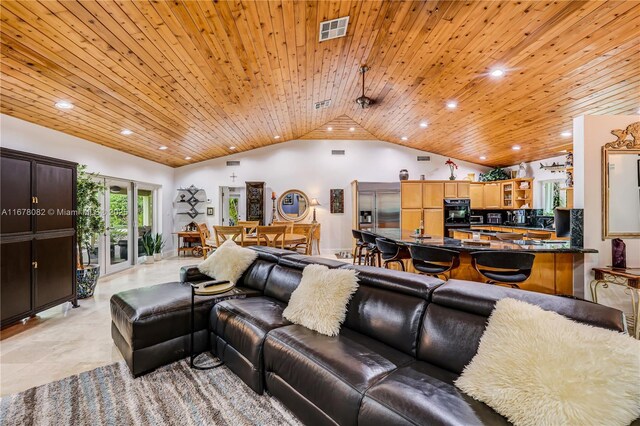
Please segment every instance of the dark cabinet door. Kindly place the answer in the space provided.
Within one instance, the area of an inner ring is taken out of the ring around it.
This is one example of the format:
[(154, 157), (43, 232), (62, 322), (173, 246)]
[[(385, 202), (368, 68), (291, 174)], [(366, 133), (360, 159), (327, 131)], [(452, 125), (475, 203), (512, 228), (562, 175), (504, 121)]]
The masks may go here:
[(36, 184), (36, 190), (35, 195), (38, 199), (37, 208), (46, 212), (46, 214), (36, 216), (36, 231), (38, 232), (61, 229), (73, 228), (73, 215), (69, 213), (74, 209), (73, 194), (74, 187), (73, 183), (74, 175), (73, 169), (69, 167), (58, 166), (45, 163), (37, 163), (35, 176)]
[(246, 221), (259, 221), (260, 226), (264, 224), (264, 182), (246, 182)]
[(2, 211), (2, 216), (0, 220), (0, 233), (5, 234), (24, 232), (31, 232), (31, 215), (28, 214), (31, 207), (32, 198), (31, 161), (3, 156), (0, 161), (0, 207)]
[(32, 270), (31, 257), (31, 241), (25, 241), (0, 244), (0, 314), (2, 323), (9, 319), (21, 319), (27, 317), (32, 308), (31, 272)]
[(73, 236), (65, 236), (67, 237), (51, 238), (35, 240), (35, 258), (37, 265), (35, 280), (35, 307), (38, 309), (52, 302), (71, 297), (73, 293), (74, 280), (73, 273), (74, 262), (73, 257)]

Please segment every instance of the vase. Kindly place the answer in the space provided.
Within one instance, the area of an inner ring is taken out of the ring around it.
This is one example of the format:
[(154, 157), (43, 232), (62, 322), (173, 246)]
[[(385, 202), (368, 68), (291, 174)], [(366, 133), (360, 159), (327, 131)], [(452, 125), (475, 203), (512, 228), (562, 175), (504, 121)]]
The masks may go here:
[(455, 180), (456, 178), (456, 176), (454, 174), (454, 167), (451, 165), (449, 166), (450, 170), (450, 175), (449, 180)]
[(401, 169), (399, 175), (399, 179), (400, 181), (407, 180), (409, 179), (409, 175), (407, 170), (405, 169)]
[(153, 254), (154, 261), (161, 261), (162, 259), (162, 253), (154, 253), (154, 256)]
[(77, 298), (80, 299), (84, 299), (93, 296), (98, 280), (100, 273), (100, 265), (89, 265), (82, 269), (76, 269), (76, 276)]
[(143, 257), (143, 263), (146, 264), (153, 264), (154, 262), (154, 256), (152, 255), (147, 255)]

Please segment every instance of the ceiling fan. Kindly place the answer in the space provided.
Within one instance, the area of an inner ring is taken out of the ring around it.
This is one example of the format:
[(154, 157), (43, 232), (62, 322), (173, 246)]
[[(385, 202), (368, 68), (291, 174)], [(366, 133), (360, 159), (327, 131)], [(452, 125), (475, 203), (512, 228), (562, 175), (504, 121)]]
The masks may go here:
[(364, 65), (359, 68), (359, 71), (362, 75), (362, 95), (355, 100), (356, 103), (361, 106), (363, 110), (371, 105), (375, 104), (375, 100), (365, 96), (365, 73), (369, 70), (369, 66)]

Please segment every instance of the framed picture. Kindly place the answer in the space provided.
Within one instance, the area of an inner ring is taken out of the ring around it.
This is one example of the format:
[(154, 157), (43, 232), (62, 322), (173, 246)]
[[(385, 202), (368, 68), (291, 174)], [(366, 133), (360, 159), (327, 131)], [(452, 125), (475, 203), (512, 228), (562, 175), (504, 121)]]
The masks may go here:
[(333, 215), (333, 213), (344, 213), (344, 189), (330, 189), (330, 211)]
[(214, 214), (214, 207), (207, 207), (207, 215), (209, 216), (213, 216)]
[(293, 194), (287, 194), (283, 199), (282, 205), (292, 205), (294, 204), (293, 199)]

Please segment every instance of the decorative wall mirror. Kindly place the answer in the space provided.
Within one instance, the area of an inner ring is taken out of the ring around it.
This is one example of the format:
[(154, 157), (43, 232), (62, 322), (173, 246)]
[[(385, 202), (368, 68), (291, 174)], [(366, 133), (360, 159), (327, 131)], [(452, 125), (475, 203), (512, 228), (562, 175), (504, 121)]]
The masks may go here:
[(303, 220), (308, 214), (310, 210), (310, 204), (309, 199), (304, 192), (296, 189), (292, 189), (283, 193), (279, 198), (277, 202), (277, 206), (278, 212), (282, 219), (289, 221), (298, 222)]
[(602, 149), (602, 204), (603, 208), (602, 225), (602, 240), (621, 237), (628, 238), (640, 238), (640, 122), (631, 123), (626, 129), (615, 129), (610, 132), (617, 137), (617, 140), (606, 144)]

